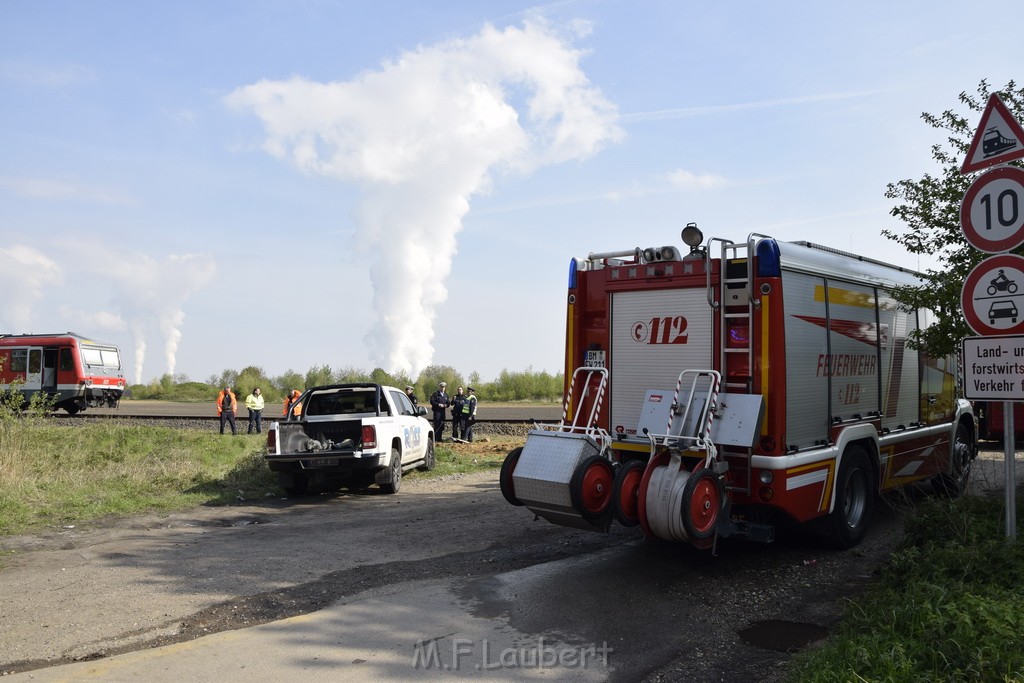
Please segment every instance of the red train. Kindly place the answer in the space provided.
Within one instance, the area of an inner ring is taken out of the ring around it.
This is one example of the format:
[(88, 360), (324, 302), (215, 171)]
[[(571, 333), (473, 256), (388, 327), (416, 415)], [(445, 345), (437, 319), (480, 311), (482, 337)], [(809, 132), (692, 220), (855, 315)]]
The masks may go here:
[[(1004, 440), (1004, 417), (1003, 402), (999, 401), (976, 401), (974, 405), (979, 417), (979, 438), (986, 440), (1000, 442)], [(1014, 401), (1014, 439), (1016, 444), (1024, 444), (1024, 403)]]
[(122, 369), (119, 350), (115, 345), (99, 343), (72, 332), (52, 334), (31, 335), (0, 334), (0, 390), (9, 390), (13, 386), (23, 393), (26, 401), (39, 392), (44, 392), (54, 398), (56, 408), (75, 414), (89, 407), (117, 406), (126, 386)]

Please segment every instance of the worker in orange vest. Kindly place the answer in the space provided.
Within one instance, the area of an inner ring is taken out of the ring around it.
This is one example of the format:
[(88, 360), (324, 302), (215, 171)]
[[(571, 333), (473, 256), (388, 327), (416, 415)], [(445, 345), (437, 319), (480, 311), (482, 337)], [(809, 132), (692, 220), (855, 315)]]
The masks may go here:
[(230, 423), (232, 435), (237, 435), (235, 417), (237, 406), (236, 395), (232, 392), (230, 387), (225, 387), (218, 395), (216, 404), (218, 413), (220, 417), (220, 433), (224, 435), (225, 423)]
[(290, 393), (286, 394), (283, 404), (283, 410), (282, 415), (287, 416), (290, 408), (294, 405), (295, 407), (293, 413), (296, 417), (301, 416), (302, 408), (298, 402), (301, 392), (297, 390), (292, 390)]

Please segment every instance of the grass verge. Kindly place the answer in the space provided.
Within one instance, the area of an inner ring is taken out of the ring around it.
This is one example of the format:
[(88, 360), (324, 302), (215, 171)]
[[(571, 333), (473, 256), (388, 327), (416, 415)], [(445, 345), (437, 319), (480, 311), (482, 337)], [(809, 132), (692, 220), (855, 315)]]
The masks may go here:
[[(864, 596), (851, 600), (842, 622), (823, 647), (796, 656), (790, 674), (791, 680), (812, 682), (839, 681), (1024, 681), (1024, 550), (1024, 542), (1008, 542), (1005, 536), (1005, 509), (1002, 498), (965, 497), (952, 502), (938, 498), (922, 500), (909, 517), (903, 542), (884, 567), (879, 583)], [(1022, 528), (1023, 517), (1018, 506), (1017, 527)]]
[[(0, 536), (21, 533), (56, 525), (79, 524), (111, 515), (131, 515), (150, 511), (182, 509), (199, 505), (226, 505), (242, 501), (285, 495), (263, 459), (265, 437), (254, 435), (227, 436), (214, 432), (120, 425), (112, 421), (73, 427), (55, 425), (44, 419), (0, 420)], [(468, 446), (444, 444), (437, 448), (437, 466), (432, 473), (408, 473), (411, 478), (464, 473), (499, 467), (506, 452), (512, 448), (495, 443)]]

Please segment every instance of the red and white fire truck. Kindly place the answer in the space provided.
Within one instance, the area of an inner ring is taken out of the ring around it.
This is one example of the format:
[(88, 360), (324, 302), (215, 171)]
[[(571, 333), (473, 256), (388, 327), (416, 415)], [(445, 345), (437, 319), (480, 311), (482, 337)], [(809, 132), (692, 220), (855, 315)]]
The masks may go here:
[(742, 243), (715, 238), (706, 244), (694, 223), (682, 231), (688, 254), (670, 246), (602, 253), (571, 261), (567, 299), (566, 400), (562, 421), (532, 428), (523, 447), (508, 454), (499, 479), (505, 499), (557, 524), (606, 532), (614, 519), (627, 526), (640, 525), (646, 535), (710, 548), (720, 535), (769, 542), (780, 519), (820, 522), (838, 547), (852, 547), (864, 537), (878, 492), (925, 480), (947, 495), (958, 495), (966, 485), (976, 451), (977, 427), (970, 403), (958, 396), (956, 358), (931, 358), (907, 343), (911, 331), (931, 324), (932, 312), (903, 310), (890, 293), (895, 287), (919, 282), (913, 272), (864, 257), (805, 242), (788, 243), (755, 233)]
[(89, 407), (116, 407), (124, 391), (126, 383), (122, 370), (119, 350), (116, 346), (97, 342), (72, 332), (49, 334), (0, 334), (0, 390), (6, 391), (14, 388), (21, 393), (26, 402), (41, 391), (53, 399), (55, 408), (74, 414)]

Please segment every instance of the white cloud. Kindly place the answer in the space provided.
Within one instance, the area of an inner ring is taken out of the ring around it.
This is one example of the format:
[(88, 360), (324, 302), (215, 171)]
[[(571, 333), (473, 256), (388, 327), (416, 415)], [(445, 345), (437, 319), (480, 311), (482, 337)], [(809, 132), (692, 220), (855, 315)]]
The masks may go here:
[(111, 188), (49, 178), (7, 177), (0, 177), (0, 187), (6, 188), (17, 195), (34, 199), (51, 200), (82, 200), (106, 204), (124, 205), (132, 203), (131, 198), (119, 191)]
[(0, 298), (0, 329), (6, 329), (16, 333), (24, 333), (31, 330), (33, 305), (43, 296), (44, 288), (49, 285), (58, 284), (62, 278), (62, 271), (55, 261), (36, 249), (22, 244), (0, 249), (0, 290), (7, 294)]
[(56, 65), (48, 65), (14, 61), (0, 61), (0, 80), (5, 80), (21, 82), (32, 85), (52, 88), (65, 87), (80, 83), (88, 83), (96, 80), (96, 73), (90, 68), (78, 64)]
[(715, 189), (723, 186), (727, 183), (724, 178), (715, 174), (705, 173), (698, 174), (693, 172), (681, 169), (677, 169), (667, 174), (666, 178), (671, 185), (678, 188), (688, 190), (700, 190)]
[(296, 77), (286, 81), (264, 81), (234, 90), (225, 100), (232, 108), (254, 111), (266, 127), (265, 151), (307, 172), (361, 184), (364, 196), (355, 213), (358, 224), (357, 245), (372, 256), (371, 272), (377, 321), (367, 338), (378, 366), (417, 373), (432, 360), (436, 310), (447, 298), (446, 282), (457, 247), (456, 238), (474, 195), (488, 191), (495, 170), (510, 169), (526, 172), (543, 165), (587, 158), (622, 137), (615, 107), (589, 81), (579, 65), (582, 53), (543, 22), (526, 22), (521, 28), (485, 26), (477, 35), (416, 49), (348, 82), (319, 83)]
[(789, 98), (720, 105), (688, 107), (628, 113), (620, 115), (620, 121), (626, 123), (671, 120), (751, 110), (825, 102), (831, 102), (877, 95), (883, 90), (842, 93), (828, 93)]

